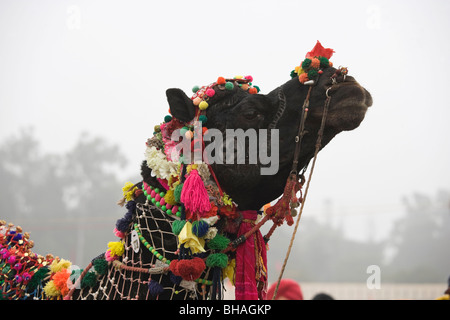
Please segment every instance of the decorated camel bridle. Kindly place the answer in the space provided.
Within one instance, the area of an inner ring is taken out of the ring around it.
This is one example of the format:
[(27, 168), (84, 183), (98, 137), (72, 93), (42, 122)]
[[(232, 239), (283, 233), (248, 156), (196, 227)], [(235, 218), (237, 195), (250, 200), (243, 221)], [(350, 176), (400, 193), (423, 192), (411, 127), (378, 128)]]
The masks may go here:
[[(327, 89), (321, 124), (318, 132), (312, 164), (304, 192), (301, 191), (305, 182), (305, 174), (308, 164), (302, 168), (298, 168), (298, 163), (301, 152), (302, 140), (306, 133), (305, 125), (308, 114), (311, 94), (324, 68), (332, 66), (328, 59), (332, 56), (333, 50), (323, 48), (318, 41), (313, 50), (307, 54), (302, 63), (291, 73), (291, 77), (297, 77), (301, 84), (309, 87), (301, 108), (301, 113), (298, 126), (298, 132), (295, 138), (294, 156), (291, 170), (287, 179), (283, 194), (275, 204), (265, 210), (265, 215), (258, 223), (254, 221), (246, 222), (248, 228), (241, 234), (213, 254), (217, 256), (241, 249), (247, 241), (258, 233), (260, 229), (267, 221), (272, 220), (273, 225), (267, 234), (261, 238), (264, 243), (268, 242), (276, 228), (286, 221), (289, 226), (294, 224), (293, 218), (297, 214), (297, 219), (295, 225), (273, 298), (275, 298), (287, 263), (303, 210), (308, 192), (318, 153), (321, 147), (331, 96), (330, 91), (337, 82), (338, 76), (342, 76), (344, 82), (348, 71), (344, 68), (338, 68), (331, 78), (331, 86)], [(70, 265), (69, 261), (50, 258), (44, 258), (28, 255), (20, 256), (22, 262), (27, 256), (33, 259), (33, 267), (28, 272), (17, 264), (17, 273), (14, 281), (20, 281), (26, 288), (31, 284), (36, 287), (41, 280), (50, 278), (52, 286), (46, 285), (52, 290), (44, 290), (46, 295), (50, 298), (53, 291), (56, 297), (64, 296), (65, 299), (70, 299), (74, 293), (75, 287), (69, 288), (65, 285), (67, 278), (67, 270)], [(107, 261), (111, 261), (115, 268), (126, 271), (151, 274), (167, 273), (169, 269), (175, 274), (179, 271), (176, 266), (181, 263), (175, 260), (170, 263), (160, 253), (151, 251), (162, 262), (149, 269), (126, 265), (118, 260), (113, 259), (115, 253), (123, 249), (123, 245), (118, 242), (112, 244), (109, 250), (104, 255), (95, 258), (83, 271), (75, 283), (82, 284), (92, 276), (95, 283), (95, 274), (101, 275), (100, 269), (105, 270)], [(223, 90), (230, 89), (237, 85), (251, 94), (257, 93), (260, 88), (250, 85), (253, 79), (249, 77), (233, 79), (225, 79), (220, 77), (214, 85), (223, 86)], [(192, 97), (193, 103), (199, 110), (204, 111), (208, 106), (209, 99), (214, 95), (213, 85), (196, 89), (196, 94)], [(280, 103), (273, 121), (268, 128), (274, 130), (286, 107), (286, 103), (282, 85), (278, 92)], [(13, 233), (12, 226), (8, 228), (2, 237), (9, 241), (17, 241), (16, 245), (21, 245), (20, 241), (28, 241), (26, 236), (19, 239), (20, 234)], [(208, 164), (208, 169), (218, 188), (221, 196), (225, 195), (212, 169)], [(0, 253), (2, 259), (12, 260), (11, 252), (5, 246)], [(124, 189), (124, 196), (128, 197), (136, 189), (136, 185), (131, 185)], [(165, 213), (169, 214), (169, 210), (173, 210), (174, 215), (184, 215), (183, 210), (169, 209), (167, 205)], [(150, 195), (149, 186), (142, 182), (142, 191), (147, 197), (146, 189)], [(48, 275), (44, 267), (51, 264), (52, 276)], [(158, 288), (155, 281), (149, 280), (149, 289), (154, 283), (153, 290)], [(184, 177), (186, 173), (185, 165), (179, 177)], [(135, 224), (135, 231), (142, 239), (139, 229)], [(213, 292), (220, 292), (213, 284)], [(10, 283), (8, 287), (14, 287), (13, 279)], [(151, 168), (153, 172), (162, 168)], [(20, 269), (21, 278), (17, 280)], [(16, 296), (22, 295), (18, 290)], [(298, 214), (295, 211), (300, 207)], [(117, 234), (123, 232), (119, 229)], [(143, 245), (149, 247), (149, 243)]]

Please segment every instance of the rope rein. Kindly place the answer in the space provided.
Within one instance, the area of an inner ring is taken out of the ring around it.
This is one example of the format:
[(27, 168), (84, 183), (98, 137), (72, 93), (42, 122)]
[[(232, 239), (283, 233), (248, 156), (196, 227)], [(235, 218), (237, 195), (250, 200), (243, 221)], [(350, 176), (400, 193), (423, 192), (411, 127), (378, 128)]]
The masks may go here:
[(290, 254), (300, 221), (307, 196), (310, 185), (311, 180), (314, 170), (317, 158), (318, 153), (321, 147), (323, 135), (329, 106), (331, 98), (328, 94), (328, 88), (327, 93), (327, 100), (326, 98), (322, 119), (321, 126), (318, 133), (318, 136), (315, 147), (315, 151), (312, 164), (303, 197), (293, 232), (283, 264), (278, 278), (277, 283), (272, 299), (273, 301), (276, 298), (281, 280), (284, 273), (287, 262), (289, 258)]

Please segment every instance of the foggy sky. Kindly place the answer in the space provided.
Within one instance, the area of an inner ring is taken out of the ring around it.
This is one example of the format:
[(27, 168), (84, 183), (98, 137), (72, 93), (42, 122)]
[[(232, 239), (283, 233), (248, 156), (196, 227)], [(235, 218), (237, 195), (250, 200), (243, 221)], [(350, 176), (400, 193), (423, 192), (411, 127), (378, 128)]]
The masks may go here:
[(152, 135), (154, 125), (162, 122), (168, 108), (164, 91), (171, 87), (181, 88), (190, 95), (193, 85), (206, 85), (216, 80), (218, 76), (252, 75), (263, 93), (267, 93), (289, 79), (290, 71), (302, 61), (318, 40), (336, 52), (331, 60), (335, 66), (347, 66), (350, 73), (373, 95), (374, 103), (360, 127), (354, 131), (339, 134), (319, 155), (304, 214), (329, 219), (343, 227), (349, 237), (363, 239), (372, 236), (383, 238), (388, 234), (393, 220), (403, 213), (402, 198), (416, 192), (433, 195), (440, 189), (450, 190), (449, 125), (448, 83), (450, 47), (448, 40), (450, 5), (449, 1), (321, 1), (317, 3), (302, 1), (117, 1), (18, 1), (0, 0), (0, 142), (18, 132), (21, 127), (32, 126), (45, 151), (58, 152), (70, 150), (83, 130), (118, 144), (129, 160), (129, 165), (119, 174), (126, 181), (139, 174), (139, 165), (143, 158), (146, 139)]

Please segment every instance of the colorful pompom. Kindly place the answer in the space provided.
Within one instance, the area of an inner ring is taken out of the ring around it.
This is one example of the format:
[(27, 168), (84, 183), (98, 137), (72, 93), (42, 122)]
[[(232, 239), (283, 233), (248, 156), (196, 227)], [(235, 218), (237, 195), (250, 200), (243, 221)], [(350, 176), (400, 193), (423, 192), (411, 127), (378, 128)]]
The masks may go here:
[(55, 281), (50, 281), (49, 280), (43, 289), (46, 296), (51, 297), (58, 297), (61, 293), (57, 287), (56, 286), (54, 282)]
[(311, 65), (312, 60), (308, 58), (305, 58), (301, 65), (302, 69), (304, 69), (304, 70), (309, 68)]
[(320, 67), (320, 60), (316, 58), (312, 58), (311, 61), (311, 67), (316, 69)]
[(93, 272), (87, 272), (84, 276), (81, 281), (81, 288), (91, 287), (95, 286), (95, 285), (97, 281), (97, 277), (95, 273)]
[(172, 224), (172, 231), (175, 235), (179, 235), (184, 226), (186, 222), (185, 220), (174, 220)]
[(177, 264), (176, 265), (176, 272), (174, 272), (175, 275), (179, 275), (180, 276), (185, 280), (189, 281), (193, 281), (199, 278), (206, 267), (205, 263), (202, 258), (196, 257), (191, 259), (179, 260)]
[(50, 269), (52, 273), (55, 273), (63, 269), (66, 269), (70, 267), (71, 266), (71, 262), (67, 260), (63, 259), (57, 260), (59, 259), (55, 259), (50, 266)]
[(66, 270), (68, 269), (64, 269), (58, 272), (53, 275), (53, 281), (55, 286), (60, 292), (60, 294), (65, 295), (67, 294), (69, 290), (67, 284), (67, 282), (70, 276), (70, 273)]
[(192, 88), (192, 92), (195, 93), (201, 88), (199, 86), (195, 86)]
[(198, 237), (203, 237), (207, 233), (209, 226), (209, 224), (205, 221), (201, 220), (197, 220), (197, 221), (192, 222), (192, 233)]
[(202, 125), (206, 124), (207, 120), (207, 119), (206, 115), (200, 115), (198, 120), (202, 123)]
[(231, 82), (226, 82), (225, 87), (227, 90), (233, 90), (234, 86), (235, 85)]
[(315, 78), (318, 74), (318, 70), (316, 69), (312, 69), (308, 71), (308, 78), (311, 79)]
[(180, 130), (180, 135), (185, 136), (186, 132), (190, 131), (189, 130), (189, 128), (187, 127), (182, 127)]
[(153, 297), (155, 297), (162, 293), (163, 293), (164, 289), (162, 285), (159, 282), (152, 280), (151, 279), (148, 285), (149, 294)]
[(222, 85), (226, 83), (226, 81), (224, 77), (218, 77), (217, 82), (217, 84)]
[(215, 94), (215, 90), (213, 89), (207, 89), (206, 91), (206, 95), (209, 97), (213, 97)]
[(167, 123), (171, 121), (172, 120), (172, 116), (171, 115), (167, 115), (164, 117), (164, 121)]
[(182, 183), (178, 185), (177, 185), (174, 190), (174, 198), (176, 202), (180, 202), (181, 200), (181, 195), (183, 187), (184, 184)]
[(303, 83), (304, 83), (309, 80), (308, 77), (309, 76), (305, 73), (303, 73), (298, 76), (300, 77), (298, 77), (300, 82)]
[(166, 195), (165, 193), (164, 199), (166, 203), (171, 205), (175, 205), (176, 203), (174, 195), (174, 191), (170, 189), (171, 190), (167, 190)]
[(258, 92), (259, 91), (255, 88), (253, 87), (249, 89), (249, 93), (252, 94), (257, 94)]
[(117, 256), (122, 256), (124, 252), (124, 246), (122, 242), (110, 242), (109, 241), (108, 246), (110, 250), (110, 255), (113, 257)]
[(224, 268), (227, 266), (228, 262), (228, 258), (226, 254), (224, 253), (215, 253), (209, 255), (206, 260), (206, 266), (211, 267), (217, 267)]
[(328, 60), (326, 57), (318, 57), (318, 58), (320, 62), (320, 67), (325, 68), (329, 66), (330, 64), (329, 58)]
[(194, 97), (193, 103), (196, 107), (197, 106), (201, 103), (202, 99), (200, 97), (196, 97), (195, 99)]
[(226, 237), (220, 234), (217, 234), (216, 236), (207, 243), (207, 247), (213, 250), (223, 250), (227, 247), (230, 242), (230, 240)]
[(107, 273), (108, 269), (108, 262), (104, 259), (95, 259), (93, 263), (94, 268), (98, 275), (104, 275)]
[(200, 110), (206, 110), (208, 108), (209, 104), (205, 101), (201, 101), (199, 105), (198, 106)]

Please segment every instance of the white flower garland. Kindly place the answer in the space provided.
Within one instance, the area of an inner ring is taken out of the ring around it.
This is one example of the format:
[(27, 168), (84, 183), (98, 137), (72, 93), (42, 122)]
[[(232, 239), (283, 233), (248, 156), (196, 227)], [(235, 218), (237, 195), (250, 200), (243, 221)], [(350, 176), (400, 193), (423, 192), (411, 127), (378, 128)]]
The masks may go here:
[(169, 162), (166, 158), (165, 154), (153, 146), (146, 147), (145, 156), (147, 162), (147, 166), (152, 170), (151, 175), (161, 179), (168, 179), (172, 176), (177, 176), (178, 174), (177, 172), (178, 164), (173, 162)]

